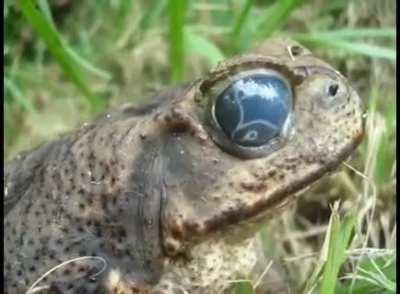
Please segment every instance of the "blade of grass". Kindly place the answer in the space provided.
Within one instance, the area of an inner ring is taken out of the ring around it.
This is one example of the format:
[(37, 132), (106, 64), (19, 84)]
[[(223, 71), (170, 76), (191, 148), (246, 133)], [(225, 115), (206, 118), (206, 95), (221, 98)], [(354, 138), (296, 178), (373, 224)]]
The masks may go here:
[(379, 147), (376, 156), (377, 156), (376, 173), (376, 181), (381, 187), (390, 180), (391, 172), (391, 167), (395, 159), (395, 151), (394, 153), (395, 144), (388, 144), (395, 135), (396, 127), (396, 103), (395, 99), (390, 99), (389, 106), (384, 116), (386, 124), (385, 130), (383, 133), (379, 143)]
[(185, 63), (184, 58), (185, 49), (184, 46), (184, 26), (186, 7), (186, 0), (169, 0), (168, 6), (169, 14), (169, 53), (171, 69), (172, 72), (171, 77), (172, 81), (175, 82), (182, 81), (183, 77)]
[[(326, 47), (339, 49), (343, 53), (350, 53), (364, 55), (371, 57), (387, 59), (392, 61), (396, 60), (396, 51), (393, 49), (385, 47), (358, 42), (349, 41), (340, 39), (334, 39), (325, 37), (303, 34), (305, 35), (301, 35), (297, 34), (292, 36), (295, 40), (305, 44), (306, 45)], [(338, 52), (337, 50), (333, 52)]]
[(277, 1), (273, 4), (267, 9), (262, 17), (262, 20), (258, 27), (254, 37), (257, 41), (258, 40), (264, 39), (269, 37), (276, 31), (282, 27), (286, 22), (293, 10), (308, 0), (280, 0), (282, 1)]
[(332, 216), (334, 212), (337, 213), (337, 206), (335, 202), (334, 207), (332, 214), (330, 218), (328, 227), (319, 257), (310, 276), (305, 283), (305, 284), (302, 291), (300, 292), (303, 294), (307, 294), (314, 293), (314, 290), (317, 285), (319, 277), (320, 277), (323, 270), (323, 267), (327, 259), (328, 249), (330, 241), (332, 228), (333, 228), (333, 222), (334, 218)]
[(243, 6), (235, 22), (232, 27), (231, 34), (231, 38), (233, 39), (240, 34), (243, 27), (248, 17), (252, 6), (253, 6), (254, 0), (246, 0), (246, 2)]
[(111, 76), (108, 72), (97, 67), (92, 64), (85, 59), (80, 56), (69, 46), (65, 44), (65, 49), (68, 53), (70, 57), (74, 59), (75, 62), (88, 72), (98, 77), (102, 78), (106, 80), (110, 80)]
[(76, 86), (88, 100), (92, 108), (97, 111), (101, 105), (99, 100), (92, 92), (84, 74), (80, 69), (79, 64), (72, 58), (65, 47), (59, 34), (54, 27), (49, 21), (35, 6), (31, 0), (19, 0), (18, 3), (23, 15), (35, 30), (45, 42), (48, 48), (60, 65), (66, 76), (70, 78)]
[[(107, 80), (110, 80), (111, 78), (110, 74), (103, 70), (98, 68), (89, 62), (85, 59), (79, 56), (64, 40), (60, 34), (60, 40), (63, 46), (72, 59), (73, 58), (77, 64), (79, 64), (81, 67), (94, 75)], [(50, 25), (52, 26), (55, 31), (57, 31), (51, 12), (51, 10), (48, 4), (47, 0), (37, 0), (38, 6)]]
[(252, 285), (250, 281), (241, 281), (239, 282), (235, 282), (234, 285), (235, 290), (235, 294), (252, 294), (254, 293)]
[[(316, 293), (315, 290), (322, 275), (322, 282), (319, 293), (333, 293), (337, 279), (337, 274), (344, 259), (345, 255), (345, 251), (350, 242), (351, 235), (356, 221), (356, 215), (353, 211), (349, 211), (344, 217), (343, 222), (340, 218), (339, 213), (339, 202), (335, 202), (332, 209), (332, 213), (329, 222), (328, 229), (326, 233), (323, 245), (317, 262), (301, 293), (305, 294)], [(329, 292), (322, 292), (322, 290), (327, 291)]]
[(211, 63), (211, 65), (215, 65), (226, 57), (224, 55), (218, 47), (206, 38), (200, 35), (185, 29), (184, 34), (186, 44), (185, 47), (187, 48), (187, 52), (195, 53), (205, 57), (209, 59)]
[(164, 10), (167, 3), (167, 0), (152, 0), (149, 6), (144, 13), (142, 17), (140, 23), (140, 27), (144, 33), (153, 22), (154, 24), (154, 20), (158, 18)]
[(396, 281), (396, 266), (395, 257), (391, 256), (389, 259), (377, 257), (373, 259), (369, 257), (364, 259), (361, 263), (359, 269), (359, 273), (355, 277), (351, 274), (345, 275), (341, 280), (350, 280), (355, 279), (355, 282), (351, 289), (347, 283), (341, 283), (335, 293), (338, 294), (344, 294), (351, 293), (355, 294), (370, 293), (395, 293)]
[(243, 6), (236, 20), (230, 33), (230, 46), (225, 50), (231, 55), (241, 52), (246, 51), (250, 47), (251, 47), (254, 41), (254, 35), (259, 22), (249, 16), (253, 13), (251, 8), (255, 2), (252, 0), (246, 0), (246, 2)]
[(321, 38), (334, 39), (338, 38), (343, 39), (356, 39), (368, 37), (373, 38), (392, 38), (392, 39), (396, 38), (396, 30), (392, 28), (386, 27), (384, 28), (347, 28), (336, 30), (327, 31), (311, 32), (307, 34), (297, 33), (291, 34), (291, 36), (296, 37), (301, 37), (306, 38), (307, 36), (311, 36), (314, 38)]
[(324, 268), (320, 293), (324, 293), (329, 294), (334, 292), (337, 281), (339, 270), (341, 266), (345, 260), (346, 256), (345, 252), (350, 242), (354, 227), (355, 227), (357, 217), (356, 214), (351, 211), (343, 218), (345, 219), (341, 220), (339, 214), (333, 212), (331, 217), (333, 218), (332, 225), (330, 232), (330, 239), (328, 249), (328, 257), (326, 262)]
[(36, 115), (37, 113), (36, 109), (32, 102), (27, 98), (26, 97), (14, 83), (13, 81), (6, 77), (4, 77), (4, 85), (6, 90), (8, 90), (12, 97), (21, 107), (30, 112)]
[(36, 2), (40, 10), (46, 18), (48, 21), (53, 27), (55, 30), (55, 24), (52, 16), (50, 7), (48, 4), (47, 0), (37, 0), (37, 2)]

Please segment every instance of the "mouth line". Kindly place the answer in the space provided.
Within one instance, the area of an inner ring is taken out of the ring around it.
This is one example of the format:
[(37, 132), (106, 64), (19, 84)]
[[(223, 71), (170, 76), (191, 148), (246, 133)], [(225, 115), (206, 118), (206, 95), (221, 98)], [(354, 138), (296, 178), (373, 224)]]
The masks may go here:
[(295, 195), (295, 194), (321, 178), (327, 173), (337, 169), (344, 160), (349, 157), (353, 150), (355, 150), (363, 138), (364, 130), (362, 130), (354, 137), (351, 143), (338, 154), (334, 160), (328, 160), (315, 171), (311, 173), (306, 177), (293, 182), (290, 184), (276, 191), (267, 199), (262, 199), (251, 206), (232, 210), (232, 209), (222, 211), (218, 216), (216, 215), (208, 219), (204, 220), (204, 226), (194, 228), (189, 224), (183, 224), (188, 230), (197, 235), (206, 235), (217, 231), (221, 227), (229, 226), (237, 224), (248, 219), (253, 219), (281, 206), (287, 200)]

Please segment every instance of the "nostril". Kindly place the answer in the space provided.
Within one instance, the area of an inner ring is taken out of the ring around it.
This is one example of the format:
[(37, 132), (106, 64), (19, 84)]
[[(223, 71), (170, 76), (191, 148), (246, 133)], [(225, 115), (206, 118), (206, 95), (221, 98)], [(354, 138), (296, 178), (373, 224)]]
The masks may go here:
[(298, 55), (302, 54), (303, 51), (301, 47), (296, 45), (295, 45), (291, 47), (290, 50), (292, 55), (295, 56), (300, 56)]
[(335, 96), (337, 93), (339, 86), (338, 84), (333, 84), (329, 86), (328, 91), (330, 96)]

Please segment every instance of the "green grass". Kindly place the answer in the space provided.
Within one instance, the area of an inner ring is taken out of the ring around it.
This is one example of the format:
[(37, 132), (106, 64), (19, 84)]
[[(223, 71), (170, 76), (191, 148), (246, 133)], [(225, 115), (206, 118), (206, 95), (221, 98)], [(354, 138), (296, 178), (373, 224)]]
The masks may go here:
[(171, 72), (172, 82), (178, 82), (183, 80), (184, 73), (185, 59), (185, 54), (184, 29), (185, 25), (186, 8), (187, 4), (185, 0), (170, 0), (168, 5), (169, 21), (169, 40), (170, 56)]
[(63, 70), (66, 76), (70, 78), (75, 85), (89, 101), (95, 111), (100, 102), (94, 95), (82, 69), (81, 63), (77, 62), (76, 55), (72, 53), (73, 51), (66, 45), (61, 36), (57, 31), (52, 20), (51, 12), (46, 1), (38, 1), (39, 10), (31, 0), (19, 0), (18, 3), (22, 13), (27, 21), (44, 41), (47, 47), (55, 58), (60, 66)]
[[(268, 223), (268, 236), (265, 248), (281, 261), (296, 292), (315, 293), (393, 293), (395, 282), (395, 253), (394, 249), (396, 149), (395, 50), (394, 1), (382, 1), (379, 6), (372, 0), (352, 0), (316, 1), (284, 0), (280, 1), (228, 0), (188, 1), (181, 0), (123, 1), (70, 1), (21, 0), (4, 2), (5, 43), (4, 50), (5, 157), (10, 158), (22, 150), (31, 148), (94, 118), (98, 113), (110, 107), (128, 102), (144, 101), (150, 92), (183, 81), (189, 81), (200, 76), (220, 61), (235, 54), (240, 54), (269, 36), (289, 36), (303, 43), (346, 75), (363, 98), (367, 109), (367, 136), (350, 164), (362, 172), (362, 176), (345, 167), (338, 175), (325, 180), (313, 190), (300, 198), (298, 207), (275, 218)], [(339, 210), (328, 210), (316, 219), (307, 217), (302, 208), (319, 203), (315, 213), (338, 200), (342, 203)], [(236, 293), (252, 293), (254, 289), (247, 281), (235, 283)]]

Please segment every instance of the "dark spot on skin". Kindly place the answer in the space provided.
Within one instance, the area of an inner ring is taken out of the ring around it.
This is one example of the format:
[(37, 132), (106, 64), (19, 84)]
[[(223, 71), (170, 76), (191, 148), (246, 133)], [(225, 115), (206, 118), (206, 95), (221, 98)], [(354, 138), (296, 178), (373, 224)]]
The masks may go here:
[(122, 238), (126, 238), (127, 236), (126, 230), (122, 227), (120, 227), (118, 231), (119, 236)]
[(89, 206), (91, 206), (93, 203), (93, 201), (91, 197), (95, 197), (93, 195), (89, 195), (89, 199), (88, 197), (86, 201)]
[(81, 266), (80, 267), (79, 266), (77, 270), (80, 274), (81, 273), (86, 271), (85, 267)]
[(59, 229), (65, 234), (69, 233), (69, 229), (67, 227), (63, 227)]
[(30, 272), (34, 272), (36, 270), (35, 266), (30, 266), (29, 269)]
[(32, 206), (32, 203), (28, 203), (25, 208), (25, 213), (28, 214)]
[(102, 232), (100, 228), (96, 228), (95, 233), (95, 235), (99, 238), (103, 237), (102, 236)]
[(132, 255), (129, 249), (126, 249), (125, 252), (126, 256), (130, 257), (128, 258), (132, 257)]
[(276, 175), (276, 170), (271, 170), (269, 171), (268, 172), (268, 176), (272, 178), (273, 177)]
[(185, 228), (190, 231), (194, 231), (198, 230), (200, 226), (199, 223), (195, 222), (186, 222), (185, 224)]
[(181, 238), (183, 235), (182, 227), (180, 226), (173, 226), (171, 229), (171, 233), (174, 238)]
[(71, 274), (71, 270), (69, 269), (65, 269), (63, 272), (64, 275), (70, 275)]
[(174, 254), (177, 250), (176, 246), (173, 244), (168, 242), (168, 243), (165, 244), (165, 248), (166, 252), (168, 252), (170, 254)]
[(241, 188), (247, 191), (253, 192), (256, 193), (264, 192), (267, 190), (267, 186), (264, 182), (260, 182), (250, 183), (249, 183), (244, 182), (240, 183)]

